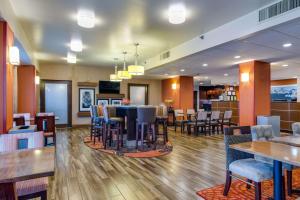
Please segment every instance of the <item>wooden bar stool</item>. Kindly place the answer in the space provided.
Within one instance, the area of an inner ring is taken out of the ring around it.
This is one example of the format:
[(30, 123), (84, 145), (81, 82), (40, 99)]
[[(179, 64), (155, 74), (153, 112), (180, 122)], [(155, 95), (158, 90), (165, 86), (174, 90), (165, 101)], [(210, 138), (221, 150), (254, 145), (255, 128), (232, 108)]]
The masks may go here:
[[(157, 106), (156, 111), (156, 121), (155, 125), (156, 135), (156, 142), (159, 136), (162, 136), (163, 138), (164, 143), (165, 145), (168, 141), (168, 133), (167, 129), (168, 121), (168, 114), (167, 107), (164, 105), (159, 105), (161, 106)], [(163, 130), (161, 133), (159, 130), (159, 126), (161, 125), (163, 129)]]
[[(149, 143), (149, 141), (153, 144), (156, 140), (155, 129), (156, 115), (156, 109), (155, 107), (147, 106), (142, 106), (137, 108), (136, 133), (136, 149), (138, 149), (138, 141), (140, 140), (142, 148), (143, 150), (145, 136), (148, 136), (148, 133), (151, 133), (152, 137), (147, 143)], [(139, 138), (139, 133), (140, 135), (140, 139)], [(145, 132), (145, 128), (146, 126), (146, 130)]]
[(100, 140), (101, 136), (103, 141), (104, 124), (103, 122), (104, 120), (103, 113), (98, 111), (103, 109), (100, 108), (100, 110), (97, 105), (92, 105), (90, 109), (91, 117), (91, 129), (90, 136), (92, 141), (92, 138), (95, 145), (96, 141), (96, 138), (97, 136), (100, 143), (101, 139)]
[[(103, 107), (104, 125), (105, 125), (104, 130), (105, 130), (103, 135), (104, 149), (106, 149), (108, 140), (110, 148), (112, 146), (113, 136), (114, 135), (116, 135), (117, 146), (117, 150), (121, 149), (120, 148), (120, 146), (123, 147), (123, 122), (124, 122), (123, 118), (117, 117), (116, 116), (116, 107), (112, 106), (105, 106)], [(120, 138), (121, 136), (121, 140)], [(120, 144), (121, 141), (121, 145)]]

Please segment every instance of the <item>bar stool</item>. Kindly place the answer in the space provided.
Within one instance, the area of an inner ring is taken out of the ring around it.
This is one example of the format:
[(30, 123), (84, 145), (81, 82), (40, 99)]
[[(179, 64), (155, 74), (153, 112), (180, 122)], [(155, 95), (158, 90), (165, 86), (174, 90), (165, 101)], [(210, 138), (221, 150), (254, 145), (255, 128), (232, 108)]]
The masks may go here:
[(137, 112), (136, 129), (136, 149), (138, 148), (139, 134), (139, 132), (141, 136), (140, 138), (142, 149), (143, 147), (145, 135), (145, 125), (146, 127), (146, 135), (148, 135), (148, 133), (152, 133), (151, 143), (154, 143), (156, 137), (155, 134), (155, 126), (156, 118), (155, 113), (156, 115), (156, 108), (154, 107), (146, 106), (142, 106), (137, 108)]
[(91, 135), (90, 133), (91, 141), (93, 138), (94, 145), (96, 141), (96, 137), (98, 137), (99, 143), (100, 141), (101, 136), (103, 141), (104, 126), (104, 122), (103, 112), (100, 113), (97, 105), (92, 105), (90, 109), (91, 117)]
[(109, 139), (109, 144), (110, 148), (112, 146), (113, 134), (117, 135), (116, 136), (117, 146), (117, 150), (121, 149), (120, 148), (120, 135), (121, 137), (121, 147), (123, 147), (123, 118), (117, 117), (116, 116), (116, 107), (112, 106), (104, 106), (103, 109), (103, 114), (105, 126), (104, 128), (105, 130), (103, 136), (104, 148), (105, 150), (107, 146), (107, 142)]
[[(167, 129), (168, 119), (168, 111), (166, 106), (165, 105), (161, 105), (156, 107), (156, 120), (155, 124), (156, 136), (156, 142), (158, 137), (159, 136), (163, 136), (163, 139), (165, 145), (167, 141), (168, 143), (168, 133)], [(161, 124), (162, 126), (163, 130), (160, 134), (159, 127)]]

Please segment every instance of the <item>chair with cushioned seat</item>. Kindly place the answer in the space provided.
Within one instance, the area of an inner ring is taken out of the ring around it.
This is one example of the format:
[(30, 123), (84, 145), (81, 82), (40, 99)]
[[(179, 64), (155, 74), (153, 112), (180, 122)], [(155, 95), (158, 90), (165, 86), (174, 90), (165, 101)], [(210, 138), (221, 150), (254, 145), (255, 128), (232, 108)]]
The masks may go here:
[(231, 126), (232, 112), (231, 110), (226, 110), (228, 111), (225, 111), (223, 115), (222, 120), (219, 121), (221, 128), (222, 133), (224, 133), (224, 126), (228, 126), (229, 127)]
[(185, 132), (184, 131), (185, 125), (188, 121), (189, 120), (185, 120), (185, 118), (184, 111), (181, 109), (175, 109), (174, 112), (175, 122), (174, 127), (175, 125), (175, 133), (177, 129), (178, 124), (180, 127), (181, 133)]
[[(156, 133), (156, 141), (160, 135), (161, 137), (162, 135), (164, 144), (166, 144), (167, 141), (168, 143), (168, 132), (167, 128), (168, 118), (168, 113), (167, 106), (163, 105), (161, 105), (156, 107), (156, 121), (155, 125)], [(159, 125), (162, 125), (163, 130), (161, 133), (159, 130)]]
[[(149, 139), (151, 135), (151, 139), (152, 140), (148, 139), (147, 143), (151, 143), (153, 144), (156, 140), (156, 130), (155, 126), (156, 120), (156, 108), (152, 106), (139, 106), (141, 107), (137, 107), (137, 111), (136, 128), (136, 149), (138, 149), (138, 142), (140, 139), (142, 150), (144, 147), (145, 140), (147, 135)], [(140, 134), (140, 138), (139, 136)]]
[(292, 124), (292, 129), (294, 137), (295, 136), (300, 136), (300, 122), (296, 122)]
[(217, 128), (217, 133), (219, 133), (219, 128), (221, 125), (219, 121), (220, 119), (220, 111), (212, 111), (210, 116), (209, 121), (207, 125), (207, 126), (209, 130), (209, 134), (215, 133), (215, 129)]
[(187, 124), (188, 133), (190, 134), (191, 133), (191, 129), (193, 129), (194, 135), (198, 135), (199, 131), (199, 128), (201, 128), (201, 132), (205, 134), (206, 135), (207, 118), (208, 113), (205, 111), (198, 111), (197, 113), (194, 121), (189, 121)]
[(116, 114), (116, 108), (117, 107), (108, 105), (103, 107), (104, 127), (103, 141), (104, 145), (104, 149), (108, 148), (107, 147), (107, 143), (109, 140), (109, 146), (112, 147), (113, 135), (116, 135), (116, 140), (117, 144), (116, 145), (118, 151), (120, 148), (120, 146), (123, 147), (123, 122), (124, 122), (123, 118), (117, 117)]
[(38, 113), (35, 118), (35, 122), (37, 126), (37, 131), (43, 131), (44, 133), (45, 142), (45, 146), (49, 145), (48, 142), (48, 138), (53, 138), (53, 145), (57, 144), (56, 143), (56, 132), (55, 121), (55, 117), (54, 113), (50, 112), (52, 113)]
[[(0, 135), (0, 152), (12, 152), (17, 150), (37, 148), (42, 148), (44, 145), (44, 139), (43, 132), (34, 132), (32, 133), (26, 133), (10, 134), (6, 134)], [(31, 199), (34, 198), (41, 197), (41, 200), (46, 200), (47, 198), (48, 177), (43, 177), (45, 178), (39, 178), (23, 181), (16, 182), (16, 193), (18, 197), (19, 200)], [(24, 146), (20, 147), (20, 143), (18, 142), (21, 140), (27, 140), (26, 144), (28, 145), (25, 148)]]
[(250, 154), (236, 150), (230, 148), (230, 145), (235, 144), (247, 142), (252, 142), (252, 137), (251, 132), (249, 126), (245, 126), (241, 127), (227, 127), (224, 129), (225, 133), (224, 137), (226, 156), (226, 181), (223, 194), (225, 196), (227, 196), (231, 185), (232, 177), (243, 177), (247, 179), (246, 183), (248, 189), (253, 180), (255, 188), (255, 200), (261, 200), (261, 182), (272, 179), (273, 175), (273, 167), (268, 163), (263, 162), (256, 160), (252, 154)]
[[(274, 134), (273, 130), (271, 125), (257, 125), (251, 127), (252, 140), (255, 141), (267, 141), (275, 137)], [(292, 187), (292, 170), (296, 168), (295, 166), (285, 163), (284, 162), (282, 166), (283, 168), (283, 169), (287, 170), (287, 191), (289, 196), (291, 196), (293, 192)], [(271, 159), (256, 155), (255, 154), (255, 159), (260, 161), (268, 163), (272, 165), (273, 165), (273, 160)]]

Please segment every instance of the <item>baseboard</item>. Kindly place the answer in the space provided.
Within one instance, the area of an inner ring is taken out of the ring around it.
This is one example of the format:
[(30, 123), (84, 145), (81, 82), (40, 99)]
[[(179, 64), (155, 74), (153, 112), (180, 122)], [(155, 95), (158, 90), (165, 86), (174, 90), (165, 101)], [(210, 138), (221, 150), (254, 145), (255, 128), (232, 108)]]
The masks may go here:
[(73, 123), (72, 128), (87, 128), (91, 126), (90, 124), (74, 124)]

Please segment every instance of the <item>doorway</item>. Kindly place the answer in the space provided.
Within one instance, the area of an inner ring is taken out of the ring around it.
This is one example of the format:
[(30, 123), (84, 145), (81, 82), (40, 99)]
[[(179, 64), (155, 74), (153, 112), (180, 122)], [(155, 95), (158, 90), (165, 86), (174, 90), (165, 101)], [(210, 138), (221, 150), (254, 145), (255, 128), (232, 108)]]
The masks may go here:
[(56, 125), (58, 125), (58, 127), (71, 127), (72, 125), (72, 81), (60, 80), (41, 80), (40, 87), (40, 108), (41, 112), (54, 112), (56, 117), (58, 117), (56, 120)]
[(136, 105), (148, 105), (148, 87), (150, 87), (146, 84), (133, 84), (129, 83), (128, 86), (128, 97), (130, 101), (131, 104)]

